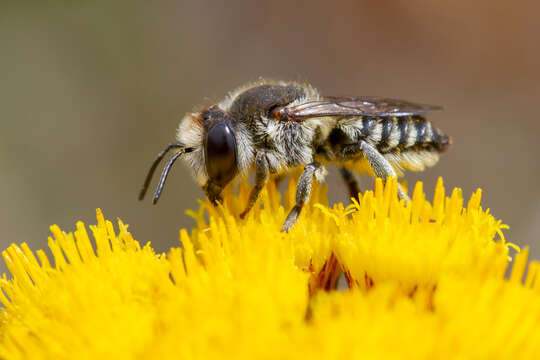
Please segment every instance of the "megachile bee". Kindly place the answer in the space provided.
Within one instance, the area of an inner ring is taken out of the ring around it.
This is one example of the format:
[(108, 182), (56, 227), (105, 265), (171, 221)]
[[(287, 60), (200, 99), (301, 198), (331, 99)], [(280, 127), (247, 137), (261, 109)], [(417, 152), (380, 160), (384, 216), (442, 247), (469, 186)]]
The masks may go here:
[[(255, 183), (243, 216), (253, 207), (270, 174), (286, 173), (297, 167), (304, 167), (296, 190), (296, 205), (290, 210), (281, 231), (288, 231), (296, 222), (303, 206), (309, 199), (313, 177), (322, 182), (325, 174), (324, 163), (337, 163), (353, 197), (358, 195), (358, 187), (351, 170), (343, 165), (367, 159), (374, 176), (386, 179), (390, 176), (402, 175), (402, 169), (419, 171), (436, 163), (440, 154), (452, 143), (450, 138), (424, 118), (424, 114), (441, 109), (436, 106), (411, 103), (406, 101), (377, 97), (337, 97), (323, 96), (311, 85), (292, 82), (259, 81), (233, 91), (221, 102), (195, 113), (188, 114), (182, 119), (177, 132), (176, 141), (168, 145), (156, 158), (149, 171), (138, 198), (143, 199), (154, 172), (162, 158), (171, 150), (177, 150), (165, 166), (153, 200), (154, 204), (158, 201), (170, 169), (179, 156), (191, 170), (196, 180), (212, 203), (220, 202), (222, 189), (235, 178), (245, 176), (253, 169), (255, 173)], [(398, 196), (407, 199), (405, 192), (398, 187)]]

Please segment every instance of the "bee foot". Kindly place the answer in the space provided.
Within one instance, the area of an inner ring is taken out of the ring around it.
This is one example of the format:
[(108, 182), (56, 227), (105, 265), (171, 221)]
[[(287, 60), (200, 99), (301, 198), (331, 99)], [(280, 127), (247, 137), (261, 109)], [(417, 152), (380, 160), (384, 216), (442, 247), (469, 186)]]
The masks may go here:
[(281, 232), (288, 232), (295, 224), (298, 218), (301, 211), (302, 207), (298, 205), (295, 205), (291, 210), (286, 219), (282, 227)]
[(410, 200), (409, 196), (407, 194), (403, 188), (402, 185), (398, 183), (397, 186), (398, 194), (398, 198), (400, 199), (404, 199), (405, 201), (405, 205), (407, 205)]
[(247, 209), (244, 211), (239, 215), (240, 219), (242, 219), (242, 220), (246, 217), (249, 212), (249, 209)]

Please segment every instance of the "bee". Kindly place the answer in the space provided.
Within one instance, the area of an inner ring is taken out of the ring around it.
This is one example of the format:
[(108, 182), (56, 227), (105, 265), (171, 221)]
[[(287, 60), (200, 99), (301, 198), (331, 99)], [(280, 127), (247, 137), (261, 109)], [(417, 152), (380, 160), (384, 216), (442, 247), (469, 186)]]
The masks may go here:
[[(436, 163), (440, 155), (451, 143), (451, 139), (429, 121), (424, 118), (424, 114), (441, 109), (437, 106), (411, 103), (407, 101), (377, 97), (340, 97), (324, 96), (309, 84), (261, 80), (242, 87), (232, 92), (222, 101), (198, 112), (187, 114), (179, 124), (175, 142), (169, 144), (157, 157), (150, 168), (139, 195), (139, 200), (143, 199), (158, 164), (169, 151), (177, 149), (164, 168), (153, 200), (154, 204), (158, 201), (170, 170), (177, 159), (181, 157), (210, 201), (215, 204), (221, 200), (221, 192), (233, 179), (246, 176), (253, 170), (256, 178), (246, 207), (241, 217), (245, 216), (254, 205), (271, 174), (285, 174), (298, 167), (302, 168), (296, 191), (296, 204), (290, 211), (281, 229), (287, 232), (296, 222), (304, 205), (309, 199), (313, 180), (322, 181), (326, 173), (324, 164), (337, 163), (352, 196), (358, 196), (358, 187), (350, 165), (366, 160), (374, 175), (385, 180), (391, 176), (403, 175), (402, 169), (419, 171)], [(407, 196), (402, 188), (398, 188), (398, 196), (407, 200)]]

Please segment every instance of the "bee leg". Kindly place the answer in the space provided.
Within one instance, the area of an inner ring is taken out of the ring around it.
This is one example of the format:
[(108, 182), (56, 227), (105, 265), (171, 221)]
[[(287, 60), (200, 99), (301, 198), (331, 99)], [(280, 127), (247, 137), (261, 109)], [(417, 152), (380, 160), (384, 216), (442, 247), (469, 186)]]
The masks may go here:
[(296, 222), (304, 204), (308, 201), (310, 196), (312, 185), (312, 180), (317, 170), (322, 166), (318, 162), (313, 162), (305, 166), (298, 183), (296, 191), (296, 205), (292, 208), (287, 217), (282, 227), (281, 232), (288, 232), (289, 229), (293, 227)]
[[(360, 145), (360, 149), (362, 150), (364, 155), (368, 161), (376, 177), (380, 177), (386, 183), (387, 178), (391, 176), (396, 177), (395, 170), (385, 157), (376, 150), (376, 148), (370, 145), (366, 142), (362, 141)], [(404, 199), (407, 203), (410, 199), (409, 198), (400, 185), (398, 183), (398, 195), (400, 199)]]
[(358, 199), (358, 196), (361, 191), (361, 190), (356, 179), (356, 178), (352, 172), (348, 170), (344, 167), (340, 167), (339, 170), (342, 177), (344, 181), (348, 188), (349, 192), (350, 198), (353, 198)]
[(273, 180), (277, 188), (282, 182), (286, 178), (287, 174), (283, 173), (273, 176)]
[(269, 165), (264, 151), (257, 151), (255, 159), (255, 185), (251, 191), (248, 203), (246, 209), (240, 214), (240, 218), (244, 218), (254, 205), (258, 198), (261, 191), (265, 185), (268, 179), (269, 175)]
[(221, 204), (223, 201), (221, 194), (223, 187), (209, 181), (203, 186), (203, 190), (210, 201), (214, 206), (217, 206), (219, 201)]

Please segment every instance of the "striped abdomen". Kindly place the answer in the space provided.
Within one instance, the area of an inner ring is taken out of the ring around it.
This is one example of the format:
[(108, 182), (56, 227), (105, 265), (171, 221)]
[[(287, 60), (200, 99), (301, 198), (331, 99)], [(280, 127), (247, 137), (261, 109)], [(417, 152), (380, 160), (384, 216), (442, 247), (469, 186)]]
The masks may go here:
[(431, 122), (420, 116), (406, 116), (404, 117), (365, 117), (360, 121), (362, 122), (361, 131), (366, 141), (376, 146), (381, 153), (385, 153), (398, 151), (417, 150), (421, 149), (434, 150), (441, 152), (445, 150), (451, 142), (450, 138), (437, 128), (433, 126)]

